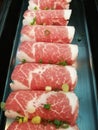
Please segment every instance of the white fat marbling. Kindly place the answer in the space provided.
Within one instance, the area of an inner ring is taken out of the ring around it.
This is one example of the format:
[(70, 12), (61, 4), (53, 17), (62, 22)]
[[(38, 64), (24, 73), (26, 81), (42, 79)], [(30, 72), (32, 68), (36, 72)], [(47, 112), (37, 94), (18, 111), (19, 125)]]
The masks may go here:
[(22, 51), (18, 51), (17, 54), (17, 58), (21, 61), (24, 59), (29, 62), (35, 62), (35, 59), (34, 59), (30, 57), (25, 53)]
[(66, 68), (70, 73), (71, 79), (73, 84), (76, 82), (77, 78), (77, 72), (75, 68), (71, 66), (66, 66)]
[(67, 9), (65, 10), (64, 11), (64, 18), (69, 20), (71, 15), (72, 11), (71, 9)]
[(10, 83), (10, 86), (13, 91), (16, 91), (21, 89), (24, 90), (29, 90), (29, 87), (28, 87), (24, 85), (18, 81), (14, 80), (13, 83)]

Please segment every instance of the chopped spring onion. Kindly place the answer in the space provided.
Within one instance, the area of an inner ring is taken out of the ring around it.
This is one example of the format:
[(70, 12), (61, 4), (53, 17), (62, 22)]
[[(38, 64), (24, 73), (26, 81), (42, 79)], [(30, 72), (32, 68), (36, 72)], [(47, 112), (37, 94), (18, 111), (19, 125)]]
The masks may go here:
[(62, 85), (62, 89), (64, 92), (68, 92), (69, 91), (69, 87), (68, 84), (64, 84)]
[(44, 104), (44, 108), (48, 110), (50, 110), (51, 106), (51, 104)]
[(36, 18), (35, 16), (30, 24), (32, 25), (35, 25), (36, 23)]
[(42, 63), (43, 62), (41, 58), (39, 61), (39, 63)]
[(23, 122), (28, 122), (28, 118), (26, 117), (24, 117), (23, 120)]
[(26, 59), (22, 59), (22, 63), (26, 63)]
[(19, 123), (28, 122), (28, 118), (26, 117), (21, 117), (17, 116), (15, 120), (19, 122)]
[(5, 102), (1, 102), (0, 104), (0, 108), (3, 110), (5, 110)]
[(47, 37), (50, 33), (50, 31), (49, 30), (45, 30), (44, 33)]
[(65, 123), (64, 124), (63, 123), (61, 127), (64, 128), (69, 128), (69, 125)]
[(51, 91), (52, 89), (52, 87), (50, 86), (46, 86), (45, 89), (47, 91)]
[(47, 8), (46, 6), (44, 10), (49, 10), (48, 6)]
[(36, 116), (32, 118), (31, 122), (34, 124), (40, 124), (41, 122), (41, 117), (40, 116)]
[(39, 9), (35, 6), (34, 9), (35, 10)]
[(63, 122), (58, 120), (54, 120), (53, 124), (57, 127), (55, 128), (59, 128), (63, 123)]
[(56, 64), (64, 66), (68, 65), (67, 64), (67, 62), (66, 61), (62, 61)]

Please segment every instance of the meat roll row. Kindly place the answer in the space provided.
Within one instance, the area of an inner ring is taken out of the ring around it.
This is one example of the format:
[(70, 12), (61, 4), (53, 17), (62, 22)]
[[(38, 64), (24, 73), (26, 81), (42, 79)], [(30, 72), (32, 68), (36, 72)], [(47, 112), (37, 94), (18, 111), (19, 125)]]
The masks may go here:
[(23, 17), (24, 17), (23, 21), (23, 25), (36, 25), (34, 24), (41, 25), (63, 25), (61, 26), (67, 25), (71, 15), (72, 11), (71, 9), (67, 10), (32, 10), (34, 11), (27, 10), (25, 11)]
[(41, 119), (53, 121), (56, 120), (63, 121), (71, 125), (75, 125), (76, 124), (76, 120), (78, 116), (78, 112), (79, 104), (77, 96), (72, 92), (68, 92), (66, 93), (62, 91), (57, 92), (53, 91), (48, 92), (44, 91), (13, 91), (15, 92), (11, 92), (8, 97), (5, 104), (5, 116), (9, 118), (24, 117), (28, 117), (26, 118), (31, 119), (37, 116), (41, 117)]
[(37, 10), (35, 9), (39, 10), (38, 9), (44, 10), (53, 9), (55, 10), (60, 9), (68, 9), (70, 5), (71, 0), (29, 0), (29, 2), (28, 9), (31, 10)]
[(21, 34), (21, 39), (22, 43), (24, 41), (41, 42), (48, 42), (63, 43), (71, 43), (73, 39), (75, 33), (75, 29), (74, 26), (53, 26), (49, 25), (51, 26), (47, 25), (48, 26), (38, 25), (33, 26), (31, 25), (26, 25), (22, 27)]
[(77, 45), (67, 44), (59, 44), (53, 43), (37, 42), (30, 42), (26, 41), (21, 43), (20, 44), (17, 51), (17, 59), (22, 62), (23, 61), (28, 62), (43, 63), (52, 64), (71, 65), (75, 63), (78, 56), (78, 47)]
[(70, 126), (70, 125), (66, 128), (61, 128), (55, 129), (57, 128), (53, 125), (48, 124), (46, 125), (41, 124), (35, 125), (37, 124), (32, 124), (31, 122), (23, 123), (13, 122), (8, 128), (7, 130), (79, 130), (77, 126), (76, 125), (74, 126)]
[(29, 63), (25, 63), (23, 64), (18, 64), (14, 69), (11, 76), (12, 83), (10, 85), (11, 89), (15, 91), (16, 90), (22, 90), (20, 89), (27, 90), (46, 90), (48, 86), (51, 87), (51, 90), (62, 90), (62, 85), (67, 84), (69, 88), (69, 92), (70, 91), (74, 90), (77, 83), (77, 72), (75, 68), (71, 66), (65, 66), (55, 65), (45, 64)]

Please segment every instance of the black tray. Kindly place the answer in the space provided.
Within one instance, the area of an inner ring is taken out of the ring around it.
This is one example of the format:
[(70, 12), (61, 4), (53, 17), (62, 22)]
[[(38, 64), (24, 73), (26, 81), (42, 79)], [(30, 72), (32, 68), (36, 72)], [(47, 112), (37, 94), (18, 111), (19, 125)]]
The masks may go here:
[[(89, 35), (88, 31), (87, 24), (84, 7), (84, 4), (82, 0), (72, 0), (70, 8), (73, 10), (72, 13), (70, 20), (69, 25), (75, 26), (76, 31), (75, 36), (72, 42), (72, 44), (77, 44), (79, 48), (79, 54), (77, 62), (77, 65), (78, 81), (75, 91), (79, 99), (79, 106), (80, 104), (79, 110), (79, 114), (77, 122), (78, 126), (80, 130), (97, 130), (98, 128), (98, 117), (97, 98), (97, 94), (95, 78), (94, 69), (93, 65), (91, 49)], [(10, 76), (11, 78), (11, 74), (14, 68), (18, 63), (16, 58), (16, 54), (18, 46), (20, 43), (20, 33), (22, 26), (23, 14), (24, 12), (27, 8), (28, 4), (28, 0), (24, 0), (23, 3), (21, 11), (20, 18), (18, 23), (17, 32), (14, 40), (12, 52), (9, 66), (8, 73), (6, 81), (4, 94), (2, 102), (3, 101), (5, 101), (9, 94), (11, 90), (10, 89), (9, 84), (11, 81)], [(1, 118), (0, 123), (2, 123), (2, 127), (1, 128), (2, 130), (6, 130), (8, 124), (9, 122), (9, 118), (7, 121), (2, 110), (1, 111), (0, 116)], [(6, 125), (6, 128), (3, 127), (5, 127)]]

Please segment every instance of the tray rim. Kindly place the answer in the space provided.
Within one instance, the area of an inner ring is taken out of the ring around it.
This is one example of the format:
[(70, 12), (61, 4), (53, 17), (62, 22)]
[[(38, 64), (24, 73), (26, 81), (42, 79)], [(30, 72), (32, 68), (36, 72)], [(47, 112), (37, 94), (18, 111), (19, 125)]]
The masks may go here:
[(0, 8), (0, 28), (1, 26), (0, 31), (0, 36), (1, 36), (4, 26), (4, 25), (6, 21), (7, 15), (9, 11), (9, 10), (12, 0), (3, 0), (2, 4)]

